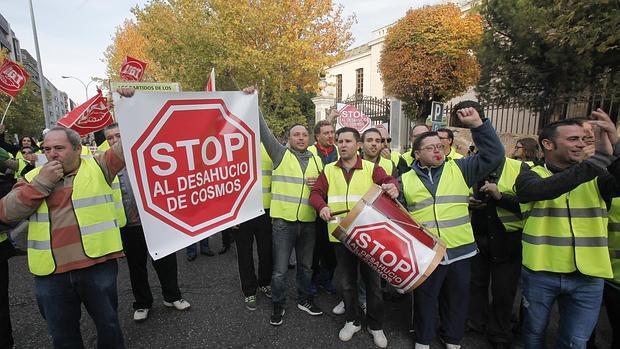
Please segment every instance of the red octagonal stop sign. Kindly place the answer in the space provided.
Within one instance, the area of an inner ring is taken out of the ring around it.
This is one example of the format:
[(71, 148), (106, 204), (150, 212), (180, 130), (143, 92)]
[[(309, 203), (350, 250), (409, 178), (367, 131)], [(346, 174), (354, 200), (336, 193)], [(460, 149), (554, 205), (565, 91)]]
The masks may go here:
[(202, 99), (198, 100), (175, 100), (167, 102), (131, 148), (134, 166), (144, 208), (147, 212), (184, 233), (193, 236), (218, 227), (235, 219), (244, 200), (257, 179), (255, 140), (255, 134), (243, 121), (231, 113), (222, 99)]

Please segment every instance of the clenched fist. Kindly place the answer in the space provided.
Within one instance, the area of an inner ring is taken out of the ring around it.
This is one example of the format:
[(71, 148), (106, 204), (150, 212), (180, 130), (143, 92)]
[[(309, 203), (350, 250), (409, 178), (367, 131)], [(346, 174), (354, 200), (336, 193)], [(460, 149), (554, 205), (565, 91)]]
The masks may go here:
[(38, 176), (41, 176), (47, 180), (53, 183), (57, 182), (62, 178), (64, 173), (62, 165), (59, 161), (53, 160), (43, 165), (41, 170)]

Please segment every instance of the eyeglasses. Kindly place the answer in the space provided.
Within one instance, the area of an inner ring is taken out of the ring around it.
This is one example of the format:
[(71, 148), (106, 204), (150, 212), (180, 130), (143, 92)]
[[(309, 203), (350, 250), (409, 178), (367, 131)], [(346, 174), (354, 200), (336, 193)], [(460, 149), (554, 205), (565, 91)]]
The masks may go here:
[(441, 151), (444, 149), (444, 145), (442, 144), (434, 144), (436, 145), (431, 145), (421, 148), (422, 151), (433, 151), (438, 150), (436, 151)]
[(387, 143), (391, 143), (392, 139), (393, 138), (381, 138), (381, 142), (383, 143), (387, 141)]

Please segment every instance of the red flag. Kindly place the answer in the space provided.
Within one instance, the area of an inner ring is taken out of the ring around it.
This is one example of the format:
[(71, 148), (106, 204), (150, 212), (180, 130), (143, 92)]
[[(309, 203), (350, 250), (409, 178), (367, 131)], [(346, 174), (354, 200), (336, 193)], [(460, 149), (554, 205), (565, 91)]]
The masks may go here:
[(112, 116), (107, 105), (107, 99), (101, 95), (101, 91), (98, 91), (98, 94), (88, 100), (84, 103), (75, 108), (60, 119), (57, 123), (62, 126), (73, 129), (78, 132), (80, 136), (84, 136), (91, 132), (95, 132), (102, 129), (113, 122)]
[(122, 79), (132, 81), (141, 81), (145, 70), (147, 65), (147, 63), (136, 59), (129, 56), (127, 56), (121, 68), (120, 75)]
[(210, 92), (214, 92), (216, 91), (215, 82), (215, 72), (213, 67), (210, 73), (209, 78), (207, 82), (205, 87), (205, 91)]
[(20, 66), (14, 62), (6, 59), (0, 68), (0, 90), (12, 97), (15, 97), (21, 89), (22, 89), (29, 78), (29, 76), (25, 70)]

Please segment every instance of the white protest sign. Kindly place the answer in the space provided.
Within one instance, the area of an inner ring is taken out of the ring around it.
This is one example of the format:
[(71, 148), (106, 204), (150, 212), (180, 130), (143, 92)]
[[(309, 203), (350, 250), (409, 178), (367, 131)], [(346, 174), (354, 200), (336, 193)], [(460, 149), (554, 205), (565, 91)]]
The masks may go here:
[(260, 160), (260, 147), (257, 96), (236, 92), (135, 93), (132, 98), (119, 98), (119, 94), (114, 94), (114, 103), (119, 124), (126, 165), (136, 199), (150, 254), (154, 259), (158, 259), (220, 231), (263, 214)]

